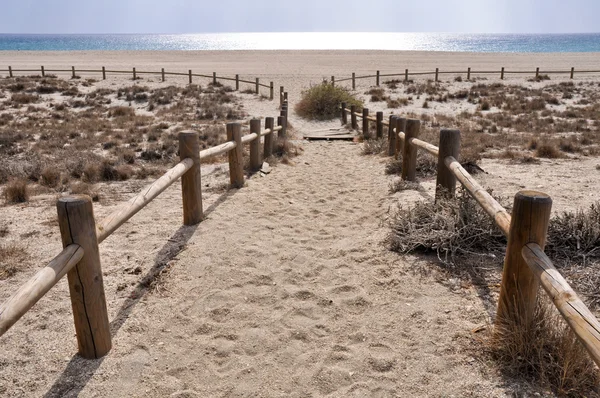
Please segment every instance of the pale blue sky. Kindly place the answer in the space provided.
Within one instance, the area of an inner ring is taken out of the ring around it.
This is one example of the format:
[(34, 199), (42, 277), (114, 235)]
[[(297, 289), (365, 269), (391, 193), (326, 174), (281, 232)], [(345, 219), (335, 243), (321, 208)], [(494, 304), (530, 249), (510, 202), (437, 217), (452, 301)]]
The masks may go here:
[(600, 0), (594, 0), (385, 0), (227, 0), (199, 1), (185, 0), (0, 0), (0, 33), (193, 33), (218, 32), (319, 31), (467, 32), (496, 33), (571, 33), (600, 31)]

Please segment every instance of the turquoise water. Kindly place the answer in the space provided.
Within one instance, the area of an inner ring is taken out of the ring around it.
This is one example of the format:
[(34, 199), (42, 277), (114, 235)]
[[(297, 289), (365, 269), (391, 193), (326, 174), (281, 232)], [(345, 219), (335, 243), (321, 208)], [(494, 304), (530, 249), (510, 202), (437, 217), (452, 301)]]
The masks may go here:
[(11, 34), (0, 34), (0, 50), (287, 50), (405, 50), (428, 51), (479, 52), (600, 52), (600, 33), (585, 34), (483, 34), (419, 33), (391, 33), (292, 32), (288, 33), (224, 33), (202, 34), (78, 34), (69, 35)]

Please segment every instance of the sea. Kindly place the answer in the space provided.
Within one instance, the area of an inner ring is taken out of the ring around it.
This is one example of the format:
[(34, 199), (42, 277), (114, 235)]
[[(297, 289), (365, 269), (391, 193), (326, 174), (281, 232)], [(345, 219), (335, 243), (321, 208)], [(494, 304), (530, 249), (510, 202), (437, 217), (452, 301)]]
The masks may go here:
[(0, 34), (0, 51), (77, 51), (100, 50), (290, 50), (395, 50), (418, 51), (481, 52), (533, 53), (563, 52), (600, 52), (600, 33), (574, 34), (479, 34), (445, 33), (396, 33), (362, 32), (276, 32), (272, 33), (212, 33), (190, 34)]

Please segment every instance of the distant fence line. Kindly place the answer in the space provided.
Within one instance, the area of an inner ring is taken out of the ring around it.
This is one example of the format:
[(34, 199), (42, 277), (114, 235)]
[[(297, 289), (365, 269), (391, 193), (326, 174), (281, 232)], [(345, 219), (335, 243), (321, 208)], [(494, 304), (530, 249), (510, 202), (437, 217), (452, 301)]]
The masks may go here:
[(600, 74), (600, 70), (577, 70), (573, 67), (569, 70), (562, 71), (558, 70), (552, 70), (544, 71), (537, 67), (535, 71), (508, 71), (503, 67), (499, 70), (493, 71), (487, 70), (479, 71), (475, 71), (469, 66), (467, 70), (441, 71), (437, 68), (431, 72), (410, 72), (406, 68), (404, 73), (397, 73), (381, 74), (379, 70), (373, 75), (356, 76), (356, 72), (352, 72), (352, 77), (338, 79), (334, 76), (331, 76), (331, 85), (347, 81), (352, 81), (352, 89), (356, 90), (356, 80), (374, 78), (376, 87), (380, 85), (380, 78), (385, 77), (404, 77), (404, 81), (408, 81), (410, 76), (425, 76), (429, 75), (434, 76), (434, 81), (439, 82), (439, 75), (448, 74), (457, 75), (461, 76), (465, 73), (467, 80), (471, 80), (471, 75), (483, 75), (488, 74), (499, 75), (503, 81), (506, 75), (511, 74), (529, 74), (535, 77), (535, 79), (539, 79), (541, 75), (560, 74), (568, 74), (572, 80), (576, 72), (579, 74)]
[(600, 322), (580, 299), (543, 251), (551, 214), (552, 199), (544, 193), (528, 190), (520, 191), (515, 195), (512, 215), (481, 186), (459, 162), (461, 134), (458, 130), (441, 129), (438, 147), (418, 139), (420, 132), (420, 120), (391, 115), (388, 122), (383, 120), (383, 112), (377, 112), (375, 117), (369, 115), (369, 110), (364, 108), (358, 113), (358, 107), (352, 105), (349, 110), (343, 102), (341, 108), (341, 120), (343, 125), (348, 124), (348, 112), (352, 129), (359, 130), (358, 118), (362, 118), (362, 131), (365, 138), (372, 138), (369, 126), (370, 121), (377, 123), (375, 137), (382, 138), (385, 125), (388, 129), (388, 155), (402, 160), (401, 176), (403, 180), (416, 181), (417, 151), (423, 150), (437, 159), (436, 201), (455, 194), (457, 179), (489, 216), (507, 238), (507, 246), (495, 325), (503, 326), (507, 321), (515, 321), (521, 328), (527, 328), (533, 320), (539, 284), (544, 289), (568, 325), (586, 349), (595, 363), (600, 367)]
[[(10, 65), (7, 69), (0, 69), (0, 73), (6, 73), (10, 77), (14, 77), (16, 73), (23, 73), (40, 72), (42, 77), (46, 77), (46, 73), (70, 73), (72, 78), (77, 78), (77, 73), (97, 73), (102, 75), (102, 79), (106, 80), (108, 74), (128, 74), (132, 75), (133, 81), (139, 79), (138, 75), (157, 75), (161, 76), (161, 81), (165, 81), (167, 76), (187, 76), (189, 84), (193, 84), (193, 77), (212, 79), (212, 83), (216, 85), (219, 80), (230, 81), (235, 82), (235, 90), (239, 91), (241, 83), (249, 84), (253, 86), (256, 94), (260, 94), (260, 87), (269, 89), (269, 96), (270, 100), (274, 100), (274, 82), (271, 81), (269, 85), (261, 83), (258, 77), (253, 81), (240, 79), (239, 73), (233, 77), (217, 76), (216, 71), (209, 75), (193, 73), (191, 69), (187, 72), (169, 72), (162, 68), (160, 72), (148, 71), (139, 71), (134, 67), (130, 70), (110, 70), (103, 66), (101, 69), (76, 69), (74, 65), (69, 69), (48, 69), (43, 66), (37, 69), (15, 69)], [(283, 105), (283, 99), (284, 87), (280, 85), (280, 105)]]

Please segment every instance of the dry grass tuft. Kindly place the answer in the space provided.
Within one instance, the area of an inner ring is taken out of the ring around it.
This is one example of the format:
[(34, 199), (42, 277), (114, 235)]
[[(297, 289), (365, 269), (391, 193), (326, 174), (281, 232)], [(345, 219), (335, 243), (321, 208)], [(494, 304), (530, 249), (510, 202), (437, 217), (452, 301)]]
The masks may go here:
[(326, 120), (334, 119), (340, 115), (340, 103), (345, 102), (349, 108), (352, 104), (362, 109), (363, 103), (346, 89), (328, 84), (320, 84), (310, 88), (302, 93), (302, 99), (296, 104), (295, 109), (296, 113), (301, 117), (309, 119)]
[(402, 179), (398, 179), (394, 181), (394, 182), (390, 184), (389, 189), (390, 193), (394, 193), (407, 190), (420, 190), (420, 186), (418, 183), (410, 181), (400, 180)]
[(554, 159), (564, 157), (561, 153), (558, 148), (557, 149), (554, 145), (547, 143), (543, 143), (538, 145), (535, 153), (535, 157), (548, 158)]
[(19, 270), (23, 268), (25, 261), (29, 256), (25, 248), (15, 243), (0, 244), (0, 280), (5, 280), (15, 275)]
[(7, 183), (4, 189), (4, 194), (5, 198), (8, 203), (23, 203), (28, 201), (29, 197), (29, 191), (26, 179), (13, 179)]
[(362, 152), (363, 155), (375, 155), (380, 154), (387, 150), (388, 144), (387, 139), (383, 138), (375, 138), (373, 139), (368, 139), (363, 141)]

